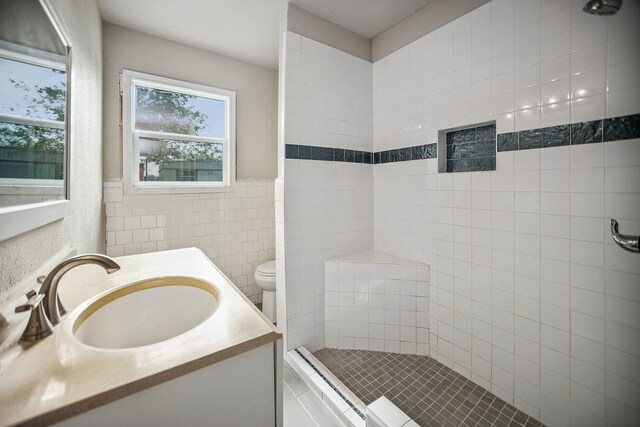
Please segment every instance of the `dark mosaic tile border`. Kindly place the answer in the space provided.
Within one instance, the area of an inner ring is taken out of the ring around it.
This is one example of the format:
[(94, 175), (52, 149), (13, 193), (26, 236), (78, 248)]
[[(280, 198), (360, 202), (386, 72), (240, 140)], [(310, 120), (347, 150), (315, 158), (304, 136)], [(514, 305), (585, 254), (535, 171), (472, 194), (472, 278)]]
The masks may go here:
[(362, 151), (337, 148), (302, 145), (285, 144), (285, 158), (290, 159), (315, 160), (322, 161), (330, 161), (356, 163), (373, 164), (373, 153)]
[(370, 164), (375, 164), (415, 160), (428, 159), (437, 157), (437, 143), (422, 145), (382, 151), (373, 153), (364, 151), (302, 145), (285, 144), (285, 158), (292, 159), (331, 161)]
[(426, 159), (437, 158), (437, 143), (429, 144), (416, 146), (387, 150), (374, 153), (374, 164), (378, 164)]
[(319, 369), (310, 361), (304, 355), (304, 354), (297, 349), (295, 349), (296, 353), (321, 377), (339, 396), (342, 399), (348, 404), (350, 408), (354, 410), (359, 417), (364, 420), (366, 419), (365, 415), (331, 382), (327, 377), (323, 375)]
[(421, 356), (363, 350), (343, 350), (324, 348), (313, 353), (343, 384), (367, 405), (384, 395), (421, 426), (508, 427), (542, 427), (542, 423), (511, 405), (463, 376), (428, 356)]
[(604, 119), (603, 123), (604, 137), (604, 142), (626, 139), (640, 138), (640, 114)]
[(497, 152), (524, 150), (531, 149), (605, 142), (640, 138), (640, 114), (631, 115), (578, 123), (555, 126), (501, 134), (497, 134)]
[[(631, 115), (571, 124), (566, 124), (555, 126), (508, 133), (497, 134), (496, 138), (497, 152), (511, 151), (604, 142), (640, 138), (640, 114)], [(329, 161), (369, 164), (379, 164), (415, 160), (437, 158), (437, 143), (373, 152), (316, 146), (285, 144), (285, 158), (290, 159)], [(465, 167), (477, 167), (481, 170), (495, 170), (495, 160), (485, 156), (481, 165), (461, 165)]]

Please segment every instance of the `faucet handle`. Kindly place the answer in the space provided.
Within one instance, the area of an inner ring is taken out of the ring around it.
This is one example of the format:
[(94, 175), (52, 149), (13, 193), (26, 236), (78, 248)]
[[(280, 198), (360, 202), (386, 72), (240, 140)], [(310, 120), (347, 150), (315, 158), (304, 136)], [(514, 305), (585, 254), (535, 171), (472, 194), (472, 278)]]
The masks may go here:
[(15, 313), (30, 311), (35, 310), (41, 303), (44, 298), (44, 294), (37, 294), (34, 290), (27, 292), (26, 296), (28, 300), (26, 304), (21, 305), (15, 308)]
[(27, 326), (20, 339), (20, 341), (35, 341), (46, 337), (52, 334), (52, 326), (44, 312), (42, 302), (45, 296), (45, 295), (36, 293), (35, 291), (31, 291), (26, 294), (28, 299), (27, 303), (14, 308), (16, 313), (31, 311), (31, 314)]

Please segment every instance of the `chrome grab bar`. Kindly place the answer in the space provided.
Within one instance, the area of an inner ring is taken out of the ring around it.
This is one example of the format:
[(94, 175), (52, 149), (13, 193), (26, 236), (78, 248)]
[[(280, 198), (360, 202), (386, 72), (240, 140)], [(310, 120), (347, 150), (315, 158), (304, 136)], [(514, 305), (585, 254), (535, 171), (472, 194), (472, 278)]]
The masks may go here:
[(640, 253), (640, 246), (639, 242), (640, 236), (635, 236), (620, 234), (618, 230), (619, 224), (615, 219), (611, 219), (611, 233), (614, 241), (622, 248), (631, 252)]

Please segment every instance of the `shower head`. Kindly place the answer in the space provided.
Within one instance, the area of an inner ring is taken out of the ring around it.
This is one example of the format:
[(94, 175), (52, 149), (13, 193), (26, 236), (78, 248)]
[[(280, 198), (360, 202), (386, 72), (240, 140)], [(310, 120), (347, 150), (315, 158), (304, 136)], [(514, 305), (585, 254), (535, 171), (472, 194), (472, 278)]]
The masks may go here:
[(622, 0), (591, 0), (583, 7), (583, 11), (590, 14), (600, 16), (610, 16), (614, 15), (618, 12), (622, 5)]

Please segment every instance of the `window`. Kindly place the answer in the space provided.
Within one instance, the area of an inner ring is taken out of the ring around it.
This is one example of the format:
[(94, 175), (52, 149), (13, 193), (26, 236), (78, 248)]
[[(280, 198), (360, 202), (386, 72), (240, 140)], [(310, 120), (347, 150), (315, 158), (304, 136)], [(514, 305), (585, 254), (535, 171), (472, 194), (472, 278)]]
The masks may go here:
[(5, 185), (52, 185), (60, 193), (64, 176), (65, 142), (65, 124), (67, 85), (66, 65), (64, 60), (46, 52), (38, 52), (40, 56), (24, 54), (0, 48), (0, 184)]
[(51, 0), (0, 2), (1, 27), (0, 48), (0, 242), (66, 217), (71, 204), (68, 179), (70, 143), (69, 132), (69, 92), (72, 86), (71, 59), (71, 45)]
[(124, 161), (125, 177), (129, 189), (152, 192), (177, 190), (186, 191), (202, 191), (203, 187), (227, 187), (231, 185), (234, 174), (235, 130), (235, 92), (124, 70), (122, 76)]

